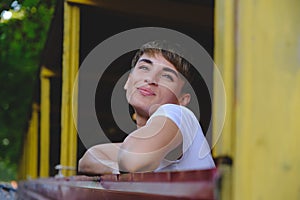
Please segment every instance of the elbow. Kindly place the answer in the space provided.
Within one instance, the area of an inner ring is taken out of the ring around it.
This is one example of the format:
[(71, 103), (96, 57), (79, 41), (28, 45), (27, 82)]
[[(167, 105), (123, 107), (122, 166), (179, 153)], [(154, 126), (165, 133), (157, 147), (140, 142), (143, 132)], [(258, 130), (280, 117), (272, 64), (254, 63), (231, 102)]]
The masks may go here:
[(80, 172), (81, 173), (85, 171), (84, 161), (83, 163), (81, 158), (78, 163), (78, 172)]
[(79, 161), (78, 164), (78, 172), (84, 174), (91, 174), (89, 173), (93, 174), (98, 172), (93, 168), (95, 161), (95, 160), (93, 156), (91, 155), (90, 150), (87, 150), (87, 151), (82, 157)]
[(128, 162), (128, 160), (124, 159), (120, 159), (118, 163), (119, 169), (122, 172), (127, 172), (132, 173), (139, 172), (141, 171), (141, 167), (138, 165), (140, 164), (135, 162), (137, 161), (133, 162)]
[(89, 172), (89, 164), (87, 163), (87, 159), (89, 158), (85, 158), (88, 156), (86, 155), (85, 155), (79, 160), (78, 165), (78, 172), (81, 173)]

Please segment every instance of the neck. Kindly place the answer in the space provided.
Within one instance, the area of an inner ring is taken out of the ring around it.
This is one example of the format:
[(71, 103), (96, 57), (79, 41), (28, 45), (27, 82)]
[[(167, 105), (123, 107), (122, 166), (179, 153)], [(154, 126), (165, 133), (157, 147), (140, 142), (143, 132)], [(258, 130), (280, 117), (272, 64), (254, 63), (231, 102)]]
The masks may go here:
[(138, 129), (144, 126), (149, 118), (150, 117), (146, 117), (142, 115), (139, 115), (137, 112), (136, 114), (136, 124)]

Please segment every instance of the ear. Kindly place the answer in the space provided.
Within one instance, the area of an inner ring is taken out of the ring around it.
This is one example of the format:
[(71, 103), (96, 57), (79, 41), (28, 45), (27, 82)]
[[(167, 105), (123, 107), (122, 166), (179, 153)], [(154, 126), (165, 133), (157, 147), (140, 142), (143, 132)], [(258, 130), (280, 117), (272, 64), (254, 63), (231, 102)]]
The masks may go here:
[(184, 93), (184, 95), (183, 93), (179, 99), (179, 104), (183, 106), (185, 106), (189, 104), (191, 97), (192, 96), (188, 93)]
[(124, 86), (124, 89), (127, 90), (129, 82), (131, 78), (131, 74), (130, 72), (127, 80)]

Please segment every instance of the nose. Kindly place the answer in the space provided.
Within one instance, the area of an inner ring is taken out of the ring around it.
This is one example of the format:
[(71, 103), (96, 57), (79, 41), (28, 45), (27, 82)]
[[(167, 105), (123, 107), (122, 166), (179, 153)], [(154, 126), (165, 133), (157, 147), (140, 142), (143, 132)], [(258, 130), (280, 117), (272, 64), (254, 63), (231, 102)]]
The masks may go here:
[(157, 74), (153, 73), (149, 73), (149, 75), (148, 73), (144, 80), (144, 82), (150, 85), (154, 85), (157, 86), (158, 84), (157, 78)]
[(154, 85), (156, 86), (159, 84), (157, 82), (150, 79), (145, 79), (144, 82), (150, 85)]

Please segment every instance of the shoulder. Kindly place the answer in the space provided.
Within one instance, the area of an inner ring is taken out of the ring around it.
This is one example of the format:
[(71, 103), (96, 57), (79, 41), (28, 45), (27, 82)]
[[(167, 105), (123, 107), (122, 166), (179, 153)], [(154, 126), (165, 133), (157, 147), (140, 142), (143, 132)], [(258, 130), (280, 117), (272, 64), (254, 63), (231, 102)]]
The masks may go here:
[(163, 104), (165, 105), (161, 105), (151, 116), (152, 117), (159, 115), (178, 114), (176, 115), (185, 114), (190, 114), (194, 115), (192, 111), (187, 108), (187, 107), (175, 104)]
[(175, 104), (163, 104), (165, 105), (161, 105), (151, 116), (148, 121), (152, 121), (150, 120), (157, 116), (164, 116), (170, 119), (174, 122), (175, 122), (179, 127), (181, 123), (187, 121), (198, 121), (196, 117), (193, 112), (189, 109), (187, 107)]

